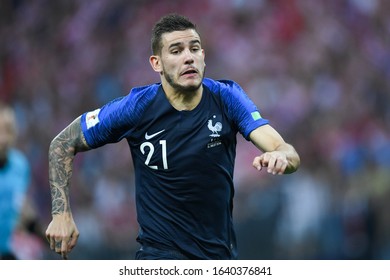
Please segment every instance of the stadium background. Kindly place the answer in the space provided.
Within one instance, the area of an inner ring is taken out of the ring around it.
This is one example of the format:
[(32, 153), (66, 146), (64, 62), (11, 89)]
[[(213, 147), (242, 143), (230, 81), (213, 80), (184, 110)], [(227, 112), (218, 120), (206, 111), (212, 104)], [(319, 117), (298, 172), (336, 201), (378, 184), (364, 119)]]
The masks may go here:
[[(390, 171), (390, 93), (390, 2), (383, 0), (215, 0), (205, 1), (145, 0), (141, 1), (107, 0), (86, 1), (66, 0), (3, 0), (0, 4), (0, 98), (16, 107), (19, 124), (19, 146), (27, 155), (33, 167), (33, 178), (30, 195), (37, 207), (40, 220), (45, 229), (50, 220), (50, 196), (48, 182), (47, 152), (50, 141), (67, 124), (84, 111), (95, 109), (111, 99), (128, 93), (130, 87), (159, 81), (148, 62), (150, 51), (150, 33), (153, 23), (163, 14), (174, 11), (186, 15), (198, 24), (206, 54), (208, 77), (233, 79), (241, 84), (271, 122), (300, 153), (302, 162), (300, 171), (292, 175), (276, 177), (258, 173), (250, 166), (255, 149), (239, 135), (238, 155), (236, 163), (236, 192), (234, 213), (241, 259), (390, 259)], [(71, 192), (73, 213), (81, 234), (78, 245), (69, 257), (75, 259), (132, 259), (137, 246), (135, 239), (137, 231), (134, 202), (133, 174), (130, 155), (126, 143), (120, 142), (76, 157)], [(21, 235), (16, 245), (20, 257), (30, 259), (59, 259), (56, 254), (48, 250), (48, 245), (28, 235)]]

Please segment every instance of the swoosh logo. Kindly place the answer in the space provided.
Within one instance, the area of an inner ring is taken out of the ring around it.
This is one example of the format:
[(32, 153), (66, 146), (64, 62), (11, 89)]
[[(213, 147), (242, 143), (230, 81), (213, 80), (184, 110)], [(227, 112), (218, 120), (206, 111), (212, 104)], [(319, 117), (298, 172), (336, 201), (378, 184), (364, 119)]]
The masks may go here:
[(165, 131), (165, 129), (162, 130), (157, 132), (153, 134), (149, 135), (148, 134), (146, 131), (145, 135), (145, 139), (148, 140), (152, 139), (153, 138), (161, 133)]

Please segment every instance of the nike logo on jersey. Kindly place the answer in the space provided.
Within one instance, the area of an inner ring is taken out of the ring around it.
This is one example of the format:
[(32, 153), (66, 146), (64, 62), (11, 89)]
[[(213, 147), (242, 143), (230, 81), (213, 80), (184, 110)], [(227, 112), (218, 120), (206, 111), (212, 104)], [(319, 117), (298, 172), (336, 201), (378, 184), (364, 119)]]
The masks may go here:
[(146, 131), (145, 135), (145, 139), (148, 140), (149, 140), (160, 134), (166, 130), (164, 129), (162, 130), (157, 132), (153, 134), (149, 135), (148, 134)]

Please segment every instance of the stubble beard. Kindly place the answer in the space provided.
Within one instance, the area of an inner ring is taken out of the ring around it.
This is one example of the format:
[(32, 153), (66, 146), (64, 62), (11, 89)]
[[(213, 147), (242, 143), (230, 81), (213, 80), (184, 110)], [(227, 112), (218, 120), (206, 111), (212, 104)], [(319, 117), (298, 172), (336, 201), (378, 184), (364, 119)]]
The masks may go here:
[(202, 83), (205, 75), (205, 71), (203, 69), (203, 73), (200, 81), (198, 84), (186, 86), (181, 85), (176, 82), (175, 81), (172, 75), (166, 73), (168, 72), (164, 71), (163, 72), (164, 77), (170, 86), (177, 92), (179, 92), (188, 93), (197, 91), (201, 86)]

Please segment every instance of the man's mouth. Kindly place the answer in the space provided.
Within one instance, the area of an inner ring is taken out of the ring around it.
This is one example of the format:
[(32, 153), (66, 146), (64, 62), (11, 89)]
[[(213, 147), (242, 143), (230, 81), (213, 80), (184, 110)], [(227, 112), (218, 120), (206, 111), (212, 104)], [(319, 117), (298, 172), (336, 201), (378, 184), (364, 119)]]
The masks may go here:
[(199, 73), (198, 72), (196, 69), (192, 68), (190, 69), (188, 69), (181, 73), (181, 76), (187, 75), (191, 75)]

